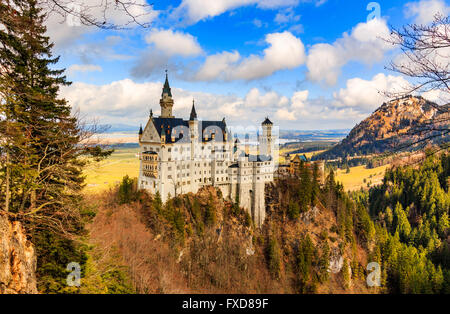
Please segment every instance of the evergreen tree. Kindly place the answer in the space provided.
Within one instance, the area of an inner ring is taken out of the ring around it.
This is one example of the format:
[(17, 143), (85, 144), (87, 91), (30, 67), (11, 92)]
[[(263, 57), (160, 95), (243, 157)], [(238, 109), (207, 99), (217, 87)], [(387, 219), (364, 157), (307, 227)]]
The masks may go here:
[(78, 158), (81, 152), (78, 144), (82, 135), (77, 123), (77, 119), (71, 116), (71, 108), (64, 99), (58, 98), (59, 86), (69, 85), (62, 71), (53, 68), (60, 58), (52, 56), (51, 50), (53, 45), (45, 35), (46, 29), (43, 23), (44, 17), (35, 0), (13, 0), (0, 3), (0, 26), (0, 58), (2, 65), (2, 72), (0, 78), (0, 95), (3, 100), (0, 104), (1, 128), (1, 134), (6, 140), (2, 147), (9, 157), (8, 165), (2, 165), (2, 177), (9, 173), (9, 211), (13, 213), (28, 226), (29, 230), (38, 229), (49, 229), (68, 232), (77, 228), (78, 210), (79, 194), (83, 181), (81, 169), (84, 163)]
[(315, 162), (313, 166), (312, 177), (311, 197), (312, 206), (313, 205), (315, 205), (318, 199), (320, 193), (319, 176), (320, 176), (319, 169), (317, 162)]

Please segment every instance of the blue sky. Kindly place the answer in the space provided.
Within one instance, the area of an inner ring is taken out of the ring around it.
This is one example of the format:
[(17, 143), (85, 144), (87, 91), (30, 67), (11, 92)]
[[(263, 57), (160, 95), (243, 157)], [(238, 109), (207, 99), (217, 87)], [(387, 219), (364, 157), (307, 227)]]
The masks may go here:
[[(398, 1), (378, 1), (380, 15), (368, 20), (370, 12), (367, 8), (370, 1), (318, 0), (178, 0), (174, 1), (154, 1), (154, 7), (145, 9), (143, 21), (152, 23), (150, 28), (137, 27), (125, 30), (101, 30), (69, 23), (54, 16), (48, 20), (48, 33), (56, 44), (56, 53), (61, 55), (60, 66), (65, 67), (72, 86), (62, 89), (61, 94), (86, 117), (98, 119), (101, 123), (138, 125), (147, 121), (149, 108), (159, 113), (159, 100), (165, 69), (168, 69), (175, 102), (175, 116), (187, 117), (193, 97), (199, 114), (202, 119), (227, 119), (231, 125), (258, 124), (266, 115), (283, 129), (325, 129), (350, 128), (367, 116), (387, 99), (379, 92), (397, 90), (408, 85), (407, 79), (383, 69), (391, 59), (398, 58), (399, 51), (381, 39), (388, 36), (390, 26), (398, 27), (407, 23), (430, 23), (435, 12), (440, 12), (447, 15), (450, 11), (450, 2), (442, 0)], [(124, 18), (120, 12), (110, 11), (109, 18), (119, 24)]]

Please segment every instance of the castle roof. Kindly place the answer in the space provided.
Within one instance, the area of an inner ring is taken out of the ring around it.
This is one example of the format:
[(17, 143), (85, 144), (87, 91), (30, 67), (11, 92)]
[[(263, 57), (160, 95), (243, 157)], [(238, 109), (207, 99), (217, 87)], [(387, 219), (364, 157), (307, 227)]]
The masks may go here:
[[(187, 128), (189, 131), (189, 121), (178, 118), (163, 118), (159, 117), (157, 118), (153, 118), (153, 122), (160, 138), (162, 134), (166, 136), (166, 143), (176, 143), (182, 139), (184, 135), (178, 130), (178, 132), (175, 137), (175, 141), (172, 142), (172, 133), (174, 129), (180, 126), (182, 127), (181, 131), (182, 130)], [(220, 130), (224, 135), (226, 132), (226, 124), (222, 121), (200, 121), (198, 126), (198, 130), (200, 135), (207, 134), (209, 139), (207, 140), (202, 136), (203, 142), (208, 142), (212, 140), (212, 134), (216, 134)]]
[(197, 114), (195, 108), (194, 99), (193, 101), (190, 115), (190, 121), (196, 120), (197, 118)]
[(166, 72), (166, 77), (163, 89), (162, 95), (166, 94), (164, 93), (168, 94), (168, 96), (172, 97), (170, 85), (169, 84), (167, 70)]
[(267, 116), (266, 118), (263, 122), (262, 125), (273, 125), (273, 124), (269, 119)]

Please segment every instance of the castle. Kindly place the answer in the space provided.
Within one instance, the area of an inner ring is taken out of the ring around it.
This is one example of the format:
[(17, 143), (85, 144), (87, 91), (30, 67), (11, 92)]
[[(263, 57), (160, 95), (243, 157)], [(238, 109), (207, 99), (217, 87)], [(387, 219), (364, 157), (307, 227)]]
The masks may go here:
[(248, 211), (256, 225), (261, 228), (265, 218), (265, 184), (273, 181), (275, 169), (275, 143), (272, 133), (273, 124), (267, 117), (262, 124), (262, 134), (258, 136), (258, 153), (251, 155), (247, 142), (243, 150), (238, 139), (233, 139), (231, 131), (226, 124), (225, 118), (221, 121), (198, 121), (194, 100), (193, 102), (189, 120), (174, 117), (172, 111), (174, 104), (167, 74), (160, 101), (161, 113), (160, 117), (155, 117), (151, 110), (149, 119), (144, 129), (139, 129), (140, 163), (139, 178), (138, 182), (139, 188), (147, 190), (151, 193), (159, 192), (164, 203), (169, 198), (181, 194), (198, 191), (201, 187), (210, 185), (220, 189), (224, 198), (228, 199), (234, 202), (238, 200), (240, 206)]

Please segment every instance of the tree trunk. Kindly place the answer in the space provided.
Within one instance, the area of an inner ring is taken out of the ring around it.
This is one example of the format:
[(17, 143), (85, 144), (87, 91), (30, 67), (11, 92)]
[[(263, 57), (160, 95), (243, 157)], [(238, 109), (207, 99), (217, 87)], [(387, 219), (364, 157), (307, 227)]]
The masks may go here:
[(9, 211), (10, 195), (10, 175), (9, 156), (9, 152), (7, 149), (6, 156), (6, 190), (5, 207), (5, 211), (7, 212)]

